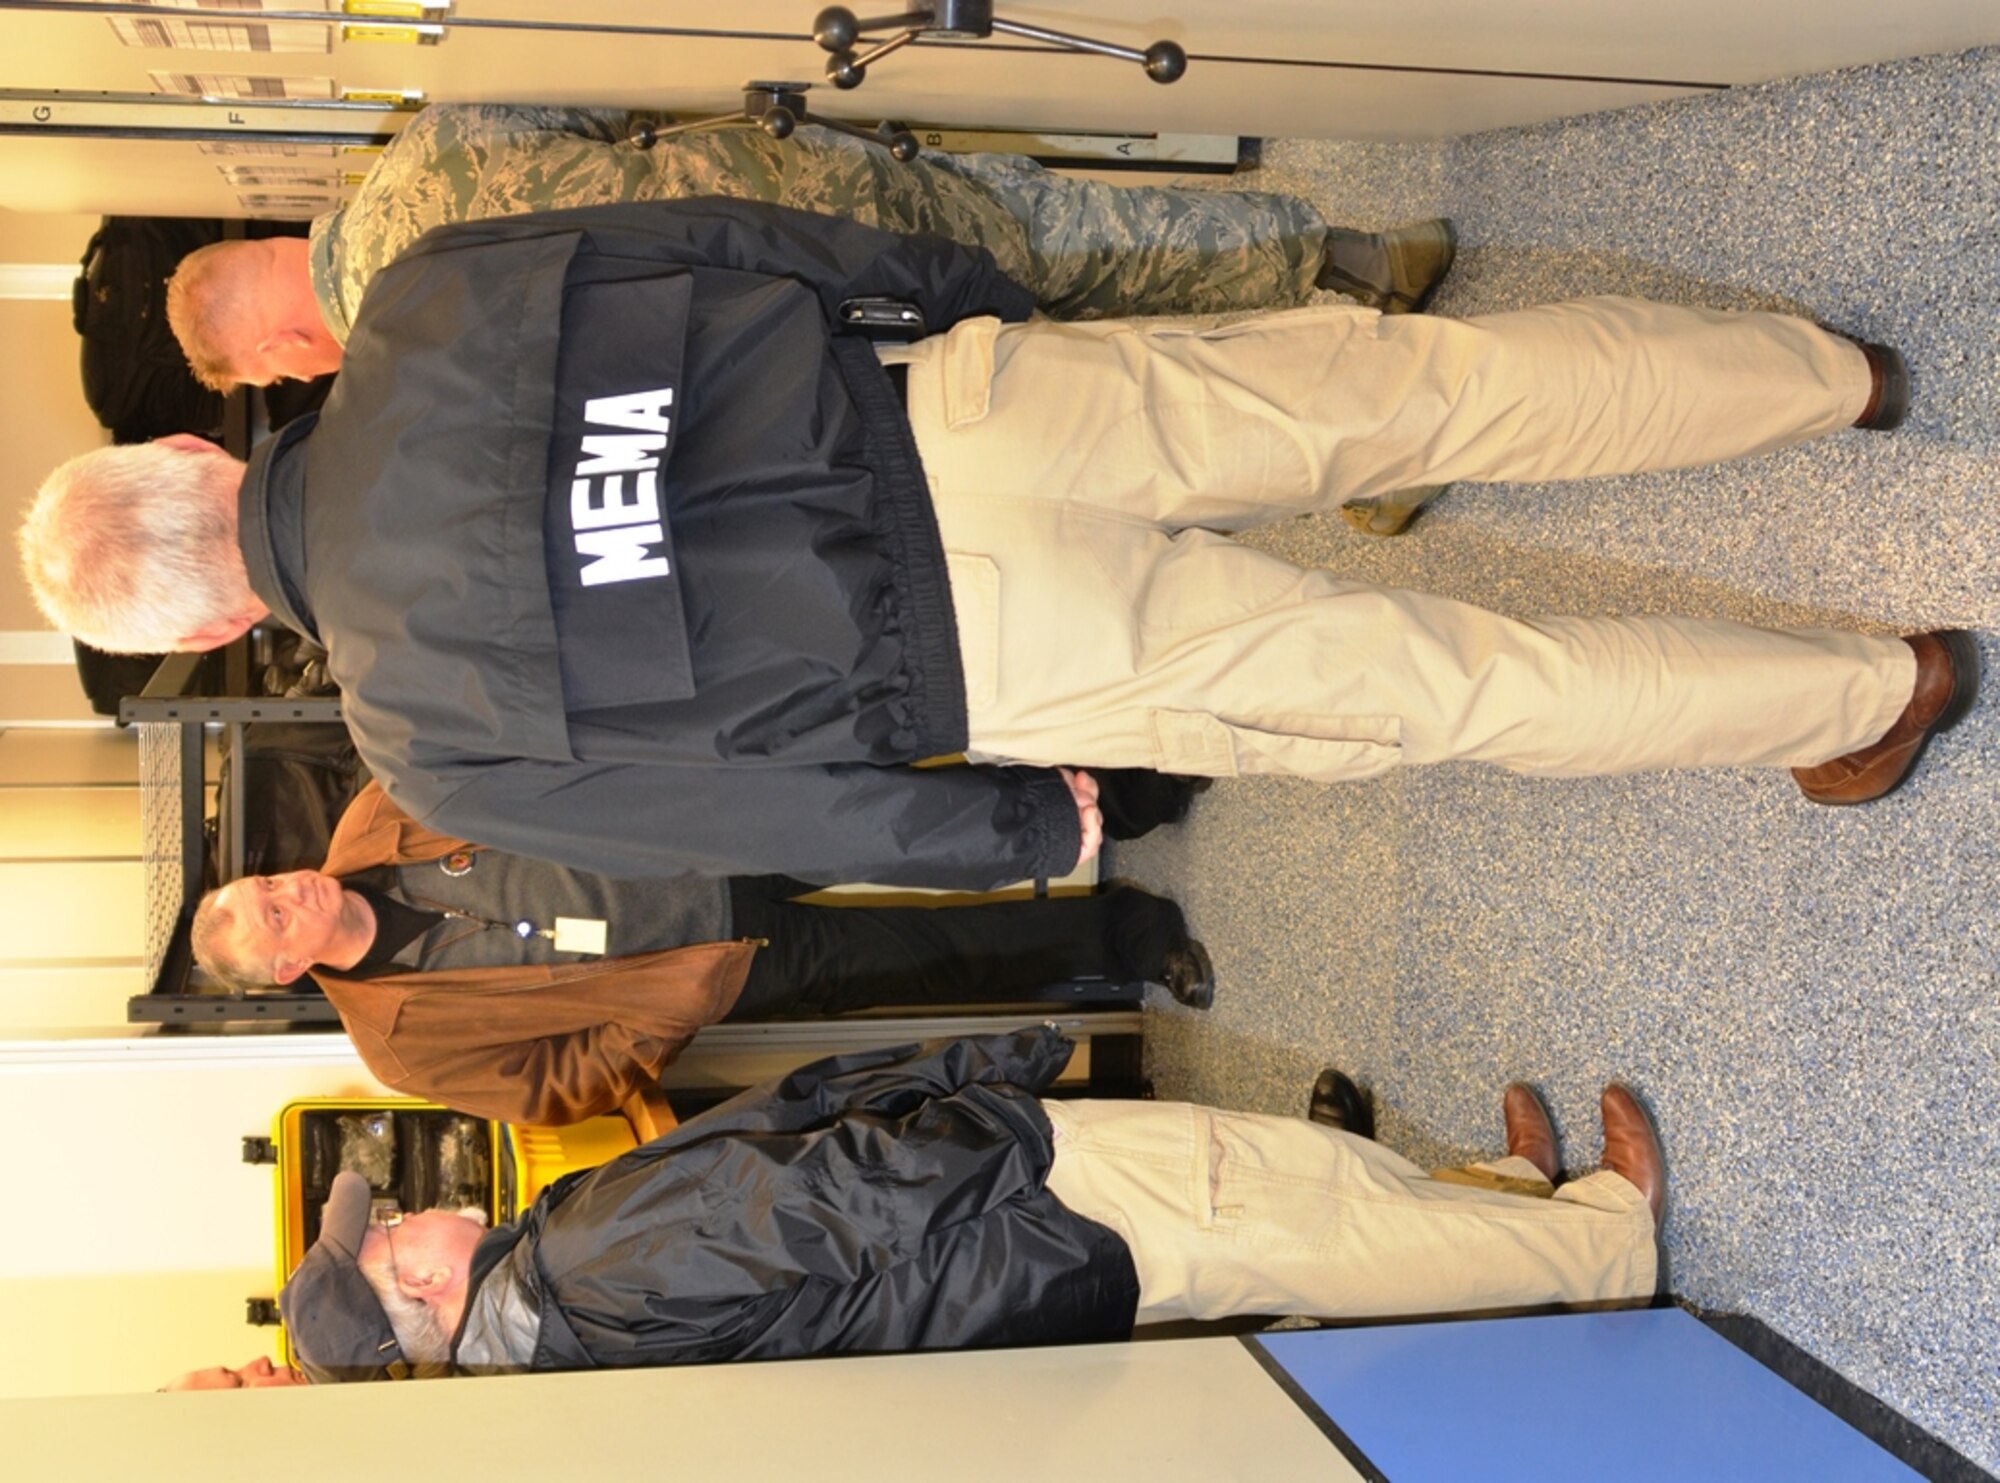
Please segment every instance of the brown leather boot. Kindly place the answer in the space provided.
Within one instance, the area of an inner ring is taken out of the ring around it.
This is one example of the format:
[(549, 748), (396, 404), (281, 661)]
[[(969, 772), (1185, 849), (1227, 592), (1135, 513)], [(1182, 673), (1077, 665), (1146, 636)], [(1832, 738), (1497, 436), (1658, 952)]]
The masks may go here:
[(1507, 1154), (1511, 1157), (1521, 1157), (1532, 1163), (1549, 1183), (1555, 1184), (1561, 1167), (1555, 1132), (1544, 1105), (1536, 1092), (1524, 1082), (1513, 1082), (1506, 1087), (1503, 1099)]
[(1791, 769), (1805, 796), (1813, 802), (1838, 806), (1870, 802), (1895, 791), (1913, 771), (1931, 737), (1958, 724), (1969, 711), (1977, 693), (1981, 669), (1977, 647), (1971, 634), (1961, 630), (1943, 630), (1904, 637), (1918, 659), (1913, 694), (1902, 714), (1881, 739), (1867, 747), (1812, 767)]
[(1420, 312), (1453, 264), (1458, 239), (1452, 222), (1441, 217), (1380, 233), (1366, 233), (1338, 227), (1327, 228), (1315, 286), (1342, 292), (1365, 306), (1388, 314)]
[(1663, 1211), (1665, 1196), (1665, 1174), (1663, 1157), (1652, 1122), (1631, 1091), (1615, 1082), (1602, 1090), (1600, 1106), (1604, 1132), (1603, 1166), (1629, 1181), (1647, 1201), (1657, 1226)]

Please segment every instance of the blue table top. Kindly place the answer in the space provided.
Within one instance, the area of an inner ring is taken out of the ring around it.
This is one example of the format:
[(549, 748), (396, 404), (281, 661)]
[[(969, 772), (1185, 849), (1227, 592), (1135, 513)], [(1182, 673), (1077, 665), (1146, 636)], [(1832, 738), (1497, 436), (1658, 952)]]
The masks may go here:
[(1667, 1309), (1282, 1332), (1250, 1339), (1390, 1483), (1616, 1480), (1620, 1483), (1759, 1483), (1795, 1479), (1819, 1483), (1903, 1483), (1921, 1476), (1683, 1310)]

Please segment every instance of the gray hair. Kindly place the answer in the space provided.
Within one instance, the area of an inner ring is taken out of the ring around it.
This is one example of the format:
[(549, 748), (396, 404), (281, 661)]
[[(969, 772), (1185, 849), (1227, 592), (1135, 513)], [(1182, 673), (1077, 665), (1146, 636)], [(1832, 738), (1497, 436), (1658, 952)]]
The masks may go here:
[(362, 1256), (356, 1264), (373, 1291), (406, 1359), (415, 1365), (448, 1364), (451, 1358), (451, 1336), (431, 1307), (423, 1301), (409, 1297), (400, 1290), (393, 1256), (385, 1242), (375, 1257)]
[(219, 889), (208, 891), (200, 900), (190, 925), (190, 945), (198, 966), (233, 992), (242, 993), (274, 983), (274, 964), (270, 959), (257, 960), (244, 950), (235, 933), (239, 920), (235, 911), (221, 900)]
[(236, 616), (254, 604), (238, 545), (233, 495), (242, 467), (231, 459), (151, 443), (99, 449), (68, 460), (46, 478), (20, 529), (19, 543), (25, 578), (42, 613), (58, 628), (104, 651), (141, 653), (173, 650), (206, 626)]

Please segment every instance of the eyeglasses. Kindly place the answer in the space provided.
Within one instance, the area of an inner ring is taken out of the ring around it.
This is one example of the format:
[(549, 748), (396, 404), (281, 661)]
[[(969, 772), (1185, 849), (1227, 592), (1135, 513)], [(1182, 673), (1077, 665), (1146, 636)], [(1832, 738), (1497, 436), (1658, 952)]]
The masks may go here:
[(399, 1276), (400, 1272), (395, 1245), (394, 1230), (406, 1219), (406, 1212), (399, 1210), (388, 1210), (372, 1216), (370, 1222), (383, 1231), (388, 1247), (392, 1273)]
[[(388, 1247), (390, 1270), (390, 1282), (400, 1284), (400, 1269), (395, 1245), (394, 1230), (405, 1220), (406, 1214), (398, 1208), (371, 1215), (371, 1223), (381, 1229)], [(395, 1365), (403, 1364), (399, 1338), (393, 1337), (378, 1345), (378, 1353), (393, 1354), (395, 1363), (389, 1373), (396, 1375)], [(389, 1321), (393, 1333), (394, 1321), (385, 1308), (383, 1316)]]

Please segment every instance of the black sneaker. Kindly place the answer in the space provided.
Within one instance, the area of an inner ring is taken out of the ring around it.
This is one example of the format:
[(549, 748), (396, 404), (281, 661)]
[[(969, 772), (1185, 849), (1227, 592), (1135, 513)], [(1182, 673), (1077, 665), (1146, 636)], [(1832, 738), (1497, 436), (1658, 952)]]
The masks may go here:
[(1343, 1130), (1363, 1138), (1373, 1139), (1375, 1134), (1374, 1112), (1371, 1100), (1353, 1080), (1337, 1068), (1327, 1067), (1319, 1075), (1311, 1090), (1307, 1116), (1313, 1122)]
[(1162, 981), (1176, 1001), (1192, 1009), (1206, 1011), (1212, 1007), (1215, 987), (1212, 964), (1204, 947), (1198, 940), (1187, 938), (1166, 952), (1162, 973)]

